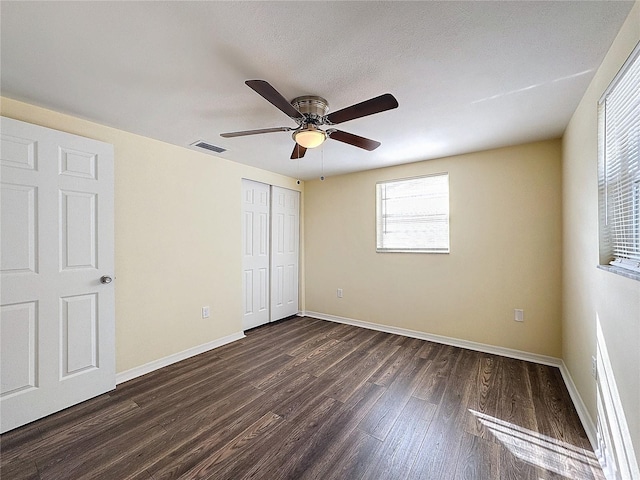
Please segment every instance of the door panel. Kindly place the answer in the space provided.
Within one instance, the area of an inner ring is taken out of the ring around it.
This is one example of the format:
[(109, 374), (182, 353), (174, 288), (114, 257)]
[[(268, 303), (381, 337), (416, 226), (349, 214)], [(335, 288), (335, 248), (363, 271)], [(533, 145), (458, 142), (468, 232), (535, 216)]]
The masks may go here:
[(2, 252), (10, 252), (9, 255), (1, 254), (1, 270), (3, 274), (14, 273), (36, 273), (36, 205), (36, 187), (27, 185), (1, 183), (0, 187), (1, 191), (2, 215), (0, 220), (3, 230), (1, 245)]
[(259, 272), (259, 306), (258, 311), (263, 312), (268, 311), (269, 307), (269, 302), (268, 304), (269, 296), (269, 277), (267, 268), (260, 268), (258, 274)]
[(242, 186), (243, 202), (242, 206), (244, 219), (242, 236), (243, 240), (243, 272), (244, 284), (243, 329), (247, 330), (269, 322), (269, 214), (269, 185), (242, 179)]
[(283, 296), (284, 284), (284, 265), (275, 265), (273, 273), (273, 287), (272, 304), (275, 309), (282, 307), (284, 302)]
[(0, 148), (2, 157), (0, 160), (0, 166), (12, 167), (30, 170), (36, 170), (36, 158), (35, 151), (36, 141), (29, 138), (16, 137), (8, 134), (3, 130), (0, 136)]
[(271, 254), (271, 321), (275, 321), (298, 313), (298, 309), (299, 231), (300, 196), (299, 192), (280, 187), (272, 186), (272, 238), (273, 246)]
[(0, 341), (4, 365), (11, 365), (15, 367), (2, 370), (0, 396), (6, 396), (36, 386), (35, 382), (36, 376), (35, 372), (36, 364), (36, 333), (37, 329), (36, 308), (36, 302), (27, 302), (18, 304), (2, 306), (0, 314), (0, 330), (2, 334)]
[(97, 249), (96, 226), (96, 195), (90, 193), (61, 191), (61, 216), (60, 220), (62, 241), (60, 254), (61, 264), (61, 270), (85, 268), (93, 269), (97, 268), (97, 262), (96, 253)]
[(61, 299), (62, 345), (62, 354), (63, 366), (61, 375), (63, 378), (90, 369), (98, 367), (97, 362), (97, 301), (96, 294), (70, 296)]
[(2, 178), (1, 239), (2, 253), (1, 276), (0, 367), (2, 374), (0, 393), (0, 431), (4, 432), (115, 388), (115, 329), (113, 284), (100, 284), (100, 276), (114, 276), (113, 201), (113, 147), (97, 141), (1, 117), (1, 138), (0, 163)]
[[(254, 292), (253, 285), (254, 287), (253, 276), (253, 270), (244, 267), (243, 274), (243, 288), (244, 296), (243, 307), (244, 316), (251, 315), (254, 310), (253, 304)], [(244, 323), (243, 324), (243, 328), (245, 328)]]

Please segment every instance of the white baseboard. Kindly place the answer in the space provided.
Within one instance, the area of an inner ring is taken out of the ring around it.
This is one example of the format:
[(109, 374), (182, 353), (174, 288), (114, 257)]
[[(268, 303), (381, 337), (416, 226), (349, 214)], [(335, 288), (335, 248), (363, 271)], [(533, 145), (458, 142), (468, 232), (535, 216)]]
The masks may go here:
[(559, 368), (566, 386), (588, 438), (595, 453), (598, 455), (598, 451), (597, 432), (595, 424), (584, 403), (566, 365), (563, 360)]
[(379, 324), (316, 312), (308, 311), (304, 315), (311, 317), (360, 327), (403, 336), (420, 339), (467, 349), (533, 362), (560, 368), (562, 360), (558, 358), (502, 347), (433, 334), (396, 327)]
[(302, 315), (324, 320), (331, 321), (384, 332), (433, 342), (507, 357), (541, 364), (559, 368), (564, 381), (593, 449), (597, 452), (597, 438), (595, 425), (592, 420), (567, 368), (563, 360), (555, 357), (548, 356), (502, 347), (454, 338), (432, 334), (358, 320), (310, 311), (305, 311)]
[(120, 384), (172, 364), (211, 350), (232, 342), (236, 341), (245, 337), (244, 333), (241, 331), (207, 343), (185, 350), (131, 369), (116, 374), (116, 384)]

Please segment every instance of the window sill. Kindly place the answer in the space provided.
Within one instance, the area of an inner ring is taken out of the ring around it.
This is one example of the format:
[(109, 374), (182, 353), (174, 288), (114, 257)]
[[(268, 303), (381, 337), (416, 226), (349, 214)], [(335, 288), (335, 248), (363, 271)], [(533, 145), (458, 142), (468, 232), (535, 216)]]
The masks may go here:
[(431, 254), (448, 254), (451, 252), (448, 250), (438, 250), (416, 249), (380, 249), (376, 248), (376, 253), (408, 253)]
[(640, 281), (640, 273), (635, 272), (624, 268), (608, 265), (598, 265), (598, 269), (610, 272), (633, 280)]

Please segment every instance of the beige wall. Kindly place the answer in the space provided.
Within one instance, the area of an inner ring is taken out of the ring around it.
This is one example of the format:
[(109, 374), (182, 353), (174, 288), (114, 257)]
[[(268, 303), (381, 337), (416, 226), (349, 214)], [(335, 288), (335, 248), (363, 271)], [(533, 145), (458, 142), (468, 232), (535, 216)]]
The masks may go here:
[(627, 20), (596, 74), (567, 128), (563, 139), (564, 271), (563, 334), (563, 357), (574, 381), (593, 419), (596, 419), (596, 386), (590, 370), (590, 357), (596, 354), (596, 319), (600, 320), (622, 403), (633, 441), (636, 457), (640, 459), (640, 282), (596, 269), (599, 259), (598, 236), (597, 121), (597, 102), (640, 38), (640, 2), (636, 2)]
[[(306, 309), (312, 311), (556, 357), (561, 356), (561, 145), (559, 139), (353, 174), (307, 182), (305, 187)], [(375, 253), (375, 186), (377, 181), (449, 171), (451, 254)], [(525, 323), (513, 321), (515, 308), (524, 308)], [(344, 298), (337, 299), (336, 288), (344, 289)]]
[[(59, 130), (92, 138), (113, 144), (115, 151), (115, 189), (116, 327), (117, 371), (121, 372), (241, 331), (242, 299), (241, 264), (241, 177), (298, 190), (302, 188), (293, 179), (154, 140), (3, 98), (0, 112), (5, 116)], [(211, 306), (211, 318), (201, 320), (201, 308), (204, 304)]]

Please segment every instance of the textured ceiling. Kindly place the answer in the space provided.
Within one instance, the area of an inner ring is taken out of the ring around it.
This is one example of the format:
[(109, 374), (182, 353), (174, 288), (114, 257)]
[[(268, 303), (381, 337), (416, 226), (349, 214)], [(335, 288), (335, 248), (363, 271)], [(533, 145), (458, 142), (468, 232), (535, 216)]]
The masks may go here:
[[(220, 157), (304, 179), (319, 176), (323, 164), (325, 175), (382, 167), (560, 136), (633, 3), (612, 1), (466, 2), (23, 2), (1, 2), (1, 95), (182, 146), (203, 140), (228, 149)], [(219, 133), (296, 124), (244, 84), (247, 79), (266, 79), (287, 99), (310, 94), (327, 98), (331, 112), (389, 91), (397, 98), (400, 108), (341, 124), (340, 129), (383, 142), (373, 153), (331, 140), (299, 160), (288, 160), (294, 145), (290, 133), (282, 132), (256, 136), (222, 139)]]

